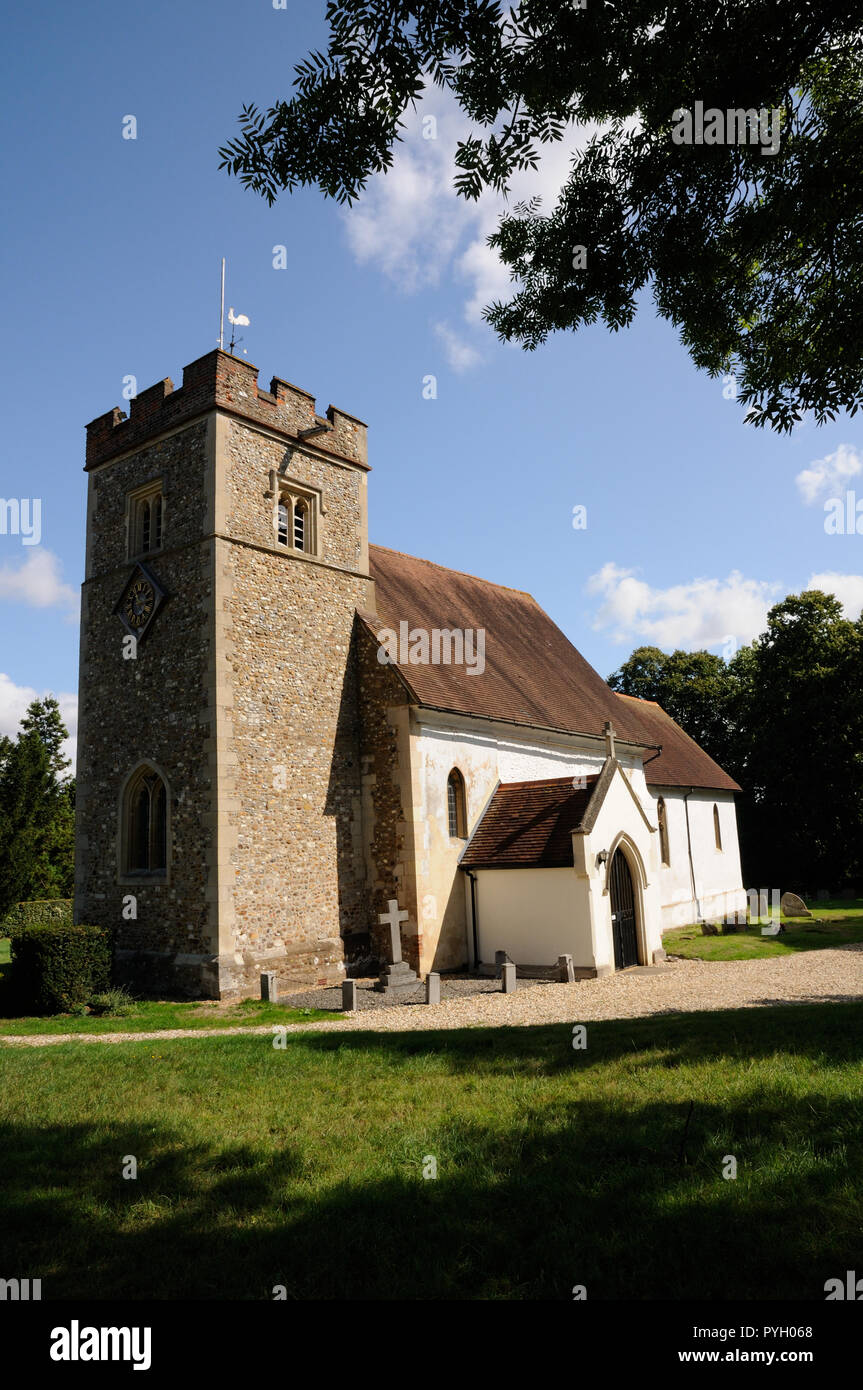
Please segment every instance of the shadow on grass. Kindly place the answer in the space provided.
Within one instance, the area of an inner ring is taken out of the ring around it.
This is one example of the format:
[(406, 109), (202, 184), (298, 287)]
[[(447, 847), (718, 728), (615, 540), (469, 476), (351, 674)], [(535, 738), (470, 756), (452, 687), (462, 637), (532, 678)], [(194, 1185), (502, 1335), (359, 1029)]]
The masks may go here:
[[(538, 1067), (547, 1074), (571, 1070), (575, 1059), (580, 1069), (641, 1053), (664, 1053), (666, 1066), (770, 1056), (776, 1053), (810, 1059), (824, 1065), (843, 1066), (863, 1060), (863, 1004), (838, 995), (835, 1001), (800, 1004), (764, 999), (765, 1007), (685, 1013), (677, 1011), (656, 1013), (643, 1018), (585, 1022), (587, 1048), (574, 1053), (572, 1046), (572, 1024), (381, 1032), (309, 1033), (289, 1035), (289, 1045), (301, 1042), (303, 1047), (322, 1052), (376, 1053), (396, 1059), (431, 1054), (445, 1059), (451, 1071), (526, 1073), (536, 1074)], [(582, 1022), (574, 1011), (573, 1024)]]
[[(291, 1299), (380, 1299), (569, 1298), (572, 1284), (586, 1284), (590, 1298), (821, 1298), (825, 1279), (843, 1274), (859, 1256), (859, 1225), (846, 1207), (850, 1174), (847, 1158), (812, 1157), (810, 1171), (777, 1171), (769, 1178), (724, 1182), (719, 1175), (728, 1146), (713, 1136), (717, 1126), (731, 1131), (738, 1151), (763, 1153), (787, 1128), (807, 1119), (800, 1106), (718, 1113), (705, 1107), (688, 1135), (689, 1163), (677, 1159), (686, 1107), (650, 1104), (626, 1115), (606, 1105), (582, 1101), (563, 1121), (507, 1133), (458, 1119), (430, 1144), (440, 1166), (437, 1181), (423, 1181), (421, 1172), (356, 1184), (344, 1180), (311, 1194), (303, 1181), (308, 1160), (292, 1146), (267, 1157), (200, 1146), (190, 1148), (164, 1130), (146, 1136), (169, 1149), (133, 1182), (120, 1179), (120, 1156), (147, 1149), (135, 1127), (115, 1129), (97, 1143), (75, 1126), (52, 1131), (5, 1130), (1, 1141), (21, 1176), (6, 1184), (2, 1222), (5, 1273), (43, 1278), (43, 1298), (268, 1298), (282, 1284)], [(844, 1127), (843, 1106), (833, 1106), (827, 1126)], [(45, 1148), (65, 1154), (62, 1174)]]
[[(819, 1069), (846, 1066), (859, 1055), (860, 1006), (754, 1011), (588, 1025), (588, 1053), (573, 1054), (565, 1027), (416, 1034), (292, 1035), (295, 1062), (250, 1038), (212, 1040), (199, 1058), (213, 1087), (232, 1086), (231, 1105), (256, 1084), (272, 1105), (270, 1143), (223, 1142), (214, 1119), (206, 1141), (146, 1113), (136, 1123), (0, 1125), (3, 1194), (0, 1225), (5, 1277), (42, 1277), (44, 1298), (262, 1298), (283, 1284), (290, 1299), (565, 1299), (582, 1283), (591, 1298), (823, 1299), (824, 1282), (860, 1264), (861, 1100), (819, 1087)], [(601, 1097), (563, 1075), (605, 1062), (639, 1069), (716, 1066), (717, 1089), (733, 1069), (736, 1086), (717, 1099), (700, 1079), (684, 1074), (675, 1093), (661, 1096), (655, 1076), (617, 1098), (606, 1074)], [(446, 1108), (404, 1115), (393, 1100), (394, 1140), (351, 1116), (349, 1099), (376, 1052), (387, 1060), (386, 1073), (368, 1066), (368, 1101), (379, 1108), (405, 1089), (450, 1087)], [(336, 1050), (344, 1057), (344, 1088), (333, 1087), (317, 1117), (304, 1124), (301, 1084), (316, 1084), (322, 1055)], [(787, 1065), (811, 1061), (814, 1073), (794, 1095), (763, 1066), (747, 1080), (745, 1060), (776, 1055)], [(126, 1154), (140, 1162), (137, 1181), (120, 1176)], [(736, 1182), (721, 1177), (729, 1154), (740, 1164)], [(322, 1138), (343, 1133), (335, 1163)], [(422, 1069), (415, 1058), (436, 1055), (437, 1075)], [(423, 1162), (437, 1162), (437, 1180), (423, 1180)], [(105, 1051), (105, 1086), (112, 1084), (112, 1049)], [(71, 1067), (83, 1066), (71, 1045), (62, 1050)], [(523, 1084), (527, 1073), (544, 1083), (536, 1093)]]

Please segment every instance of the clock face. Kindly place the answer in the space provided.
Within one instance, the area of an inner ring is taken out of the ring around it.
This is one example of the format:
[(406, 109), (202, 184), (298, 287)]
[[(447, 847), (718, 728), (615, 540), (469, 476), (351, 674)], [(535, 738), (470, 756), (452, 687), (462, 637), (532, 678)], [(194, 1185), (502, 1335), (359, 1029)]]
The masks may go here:
[(167, 597), (158, 580), (143, 565), (138, 564), (130, 577), (114, 611), (120, 618), (127, 632), (141, 639), (147, 634), (154, 619)]
[(126, 595), (124, 605), (124, 611), (127, 622), (132, 629), (138, 630), (146, 625), (153, 611), (155, 603), (155, 593), (152, 585), (146, 579), (138, 577), (132, 584)]

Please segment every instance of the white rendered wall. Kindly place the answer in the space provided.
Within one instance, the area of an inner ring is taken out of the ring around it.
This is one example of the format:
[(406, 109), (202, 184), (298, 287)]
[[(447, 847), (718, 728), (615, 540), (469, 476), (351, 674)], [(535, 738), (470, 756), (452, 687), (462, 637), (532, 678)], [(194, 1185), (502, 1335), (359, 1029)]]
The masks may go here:
[(480, 960), (487, 964), (494, 963), (496, 950), (505, 950), (518, 965), (554, 966), (561, 954), (572, 954), (575, 967), (592, 967), (593, 961), (589, 918), (577, 912), (577, 887), (573, 868), (524, 869), (481, 870), (477, 872), (477, 911)]
[[(617, 771), (609, 787), (592, 830), (587, 835), (573, 834), (573, 844), (576, 874), (580, 889), (586, 900), (591, 926), (595, 966), (600, 975), (615, 969), (609, 875), (611, 857), (619, 845), (627, 860), (634, 889), (639, 960), (641, 964), (652, 964), (656, 953), (662, 951), (658, 834), (653, 805), (644, 806), (645, 816), (627, 787), (623, 773)], [(603, 865), (598, 864), (598, 856), (603, 853), (610, 855)]]
[[(564, 736), (519, 740), (495, 726), (486, 730), (466, 729), (446, 720), (433, 721), (425, 714), (411, 723), (411, 781), (414, 788), (414, 821), (416, 829), (416, 873), (421, 971), (454, 969), (473, 959), (469, 898), (457, 863), (466, 841), (449, 837), (446, 785), (451, 769), (457, 768), (464, 779), (468, 835), (474, 830), (498, 782), (530, 781), (556, 777), (599, 774), (605, 757), (603, 741)], [(507, 871), (503, 873), (518, 876), (522, 871)]]
[[(652, 789), (650, 794), (655, 805), (661, 793), (665, 803), (668, 832), (670, 865), (660, 867), (660, 886), (664, 930), (691, 923), (702, 917), (719, 916), (746, 906), (746, 898), (742, 883), (735, 803), (733, 793), (706, 789), (695, 790), (688, 798), (689, 829), (692, 849), (692, 865), (690, 869), (687, 835), (685, 789)], [(722, 846), (721, 852), (715, 846), (713, 811), (714, 803), (719, 811)]]
[[(415, 839), (415, 866), (421, 971), (455, 969), (472, 959), (470, 900), (457, 862), (466, 842), (449, 836), (446, 789), (448, 776), (455, 766), (461, 772), (465, 785), (468, 835), (473, 831), (497, 783), (599, 774), (605, 759), (604, 741), (554, 734), (517, 738), (503, 725), (467, 728), (463, 722), (425, 712), (411, 715), (410, 753)], [(660, 868), (658, 843), (651, 871), (660, 904), (662, 929), (695, 921), (699, 910), (718, 913), (744, 905), (733, 794), (727, 792), (695, 791), (688, 800), (698, 901), (694, 901), (690, 878), (683, 789), (662, 790), (666, 805), (672, 867)], [(628, 780), (654, 826), (659, 789), (647, 787), (641, 763), (618, 748), (618, 756)], [(723, 853), (714, 850), (712, 811), (714, 801), (719, 805), (723, 843)], [(503, 870), (510, 878), (526, 871)], [(650, 951), (659, 947), (651, 938)]]

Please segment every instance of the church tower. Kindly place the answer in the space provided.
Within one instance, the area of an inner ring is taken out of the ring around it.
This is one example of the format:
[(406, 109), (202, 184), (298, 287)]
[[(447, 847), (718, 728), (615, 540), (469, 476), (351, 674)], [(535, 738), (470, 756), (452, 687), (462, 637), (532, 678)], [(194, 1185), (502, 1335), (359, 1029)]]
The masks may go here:
[(358, 696), (353, 652), (355, 611), (373, 606), (368, 558), (366, 426), (333, 406), (321, 417), (310, 394), (278, 378), (260, 390), (256, 367), (218, 349), (185, 367), (181, 389), (166, 379), (132, 398), (129, 418), (114, 408), (87, 428), (88, 491), (86, 572), (82, 596), (75, 919), (116, 927), (118, 971), (134, 986), (215, 997), (256, 993), (260, 971), (274, 968), (282, 980), (333, 982), (344, 977), (345, 940), (369, 928), (362, 839)]

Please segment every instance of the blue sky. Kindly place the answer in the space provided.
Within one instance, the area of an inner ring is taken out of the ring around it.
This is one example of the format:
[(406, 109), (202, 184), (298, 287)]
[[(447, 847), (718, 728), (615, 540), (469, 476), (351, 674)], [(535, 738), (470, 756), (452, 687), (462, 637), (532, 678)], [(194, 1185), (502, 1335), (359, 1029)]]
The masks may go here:
[[(134, 375), (141, 390), (213, 348), (217, 336), (219, 257), (228, 257), (228, 303), (252, 319), (242, 344), (265, 385), (278, 374), (369, 422), (371, 541), (530, 591), (604, 677), (638, 645), (726, 648), (756, 636), (770, 603), (817, 580), (839, 594), (854, 617), (863, 603), (862, 537), (825, 533), (823, 501), (855, 488), (863, 499), (863, 425), (845, 418), (820, 429), (806, 421), (788, 438), (749, 428), (721, 382), (701, 375), (647, 299), (633, 329), (614, 336), (600, 326), (554, 339), (533, 354), (497, 343), (477, 311), (507, 285), (483, 241), (498, 213), (494, 202), (468, 208), (452, 194), (450, 152), (464, 125), (450, 102), (433, 92), (422, 109), (437, 120), (436, 139), (424, 139), (419, 116), (413, 119), (395, 168), (349, 213), (308, 189), (269, 207), (218, 170), (217, 147), (234, 134), (241, 104), (288, 95), (293, 64), (324, 39), (324, 0), (291, 0), (284, 11), (267, 0), (189, 0), (124, 7), (84, 2), (72, 7), (16, 9), (7, 17), (4, 92), (4, 438), (0, 498), (42, 499), (40, 544), (0, 533), (0, 732), (12, 733), (32, 693), (57, 692), (73, 729), (77, 680), (77, 610), (84, 555), (84, 424), (122, 401), (123, 377)], [(516, 190), (551, 195), (566, 167), (567, 147), (555, 152), (539, 179)], [(137, 139), (121, 138), (126, 115), (137, 118)], [(273, 269), (273, 247), (287, 249), (287, 270)], [(572, 528), (576, 505), (587, 507), (587, 529)], [(437, 399), (422, 396), (428, 375), (437, 377)]]

